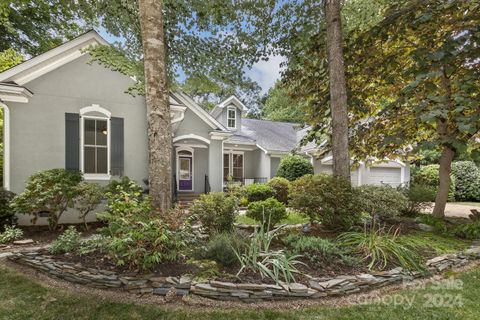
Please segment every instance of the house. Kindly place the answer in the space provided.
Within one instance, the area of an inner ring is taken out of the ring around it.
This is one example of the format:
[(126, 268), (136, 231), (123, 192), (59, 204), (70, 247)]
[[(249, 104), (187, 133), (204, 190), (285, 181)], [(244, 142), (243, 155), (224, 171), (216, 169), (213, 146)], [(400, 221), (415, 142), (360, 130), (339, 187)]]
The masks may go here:
[[(22, 192), (28, 177), (37, 171), (54, 168), (81, 170), (86, 180), (105, 184), (122, 176), (128, 176), (141, 184), (148, 176), (147, 110), (144, 97), (130, 95), (124, 92), (132, 83), (133, 79), (95, 63), (90, 63), (89, 55), (82, 49), (106, 43), (95, 31), (91, 31), (51, 50), (0, 73), (0, 105), (4, 110), (4, 187), (16, 193)], [(267, 181), (275, 175), (282, 157), (298, 147), (302, 132), (298, 124), (249, 119), (243, 116), (248, 109), (240, 100), (233, 96), (222, 102), (209, 113), (203, 109), (189, 96), (181, 92), (172, 92), (170, 98), (172, 126), (174, 189), (179, 193), (202, 193), (210, 191), (222, 191), (227, 177), (244, 184)], [(408, 181), (407, 167), (399, 162), (359, 170), (354, 179), (358, 184), (382, 182), (396, 184)], [(303, 154), (311, 159), (317, 172), (331, 171), (331, 160), (327, 158), (316, 160), (312, 153), (312, 149), (302, 149)], [(75, 222), (75, 215), (64, 215), (61, 222)], [(29, 224), (29, 216), (19, 215), (19, 224)]]

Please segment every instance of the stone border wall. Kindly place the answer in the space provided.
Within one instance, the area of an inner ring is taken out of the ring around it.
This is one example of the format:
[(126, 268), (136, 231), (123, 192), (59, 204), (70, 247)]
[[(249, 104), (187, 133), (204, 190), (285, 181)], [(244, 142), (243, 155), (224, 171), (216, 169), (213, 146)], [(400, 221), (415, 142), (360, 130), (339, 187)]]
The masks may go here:
[[(181, 295), (193, 294), (214, 299), (253, 302), (261, 300), (271, 300), (299, 298), (315, 299), (330, 296), (344, 295), (366, 291), (404, 281), (410, 281), (426, 274), (418, 272), (409, 272), (399, 267), (388, 271), (378, 272), (373, 272), (366, 274), (339, 276), (332, 278), (318, 278), (310, 277), (308, 285), (297, 283), (273, 285), (265, 284), (234, 283), (217, 281), (201, 282), (192, 281), (189, 276), (175, 277), (125, 277), (109, 271), (87, 268), (82, 265), (56, 260), (49, 256), (34, 251), (30, 252), (18, 252), (10, 255), (9, 259), (23, 265), (27, 265), (56, 278), (91, 287), (107, 289), (122, 289), (134, 294)], [(455, 267), (464, 266), (470, 261), (480, 259), (480, 246), (476, 246), (459, 253), (442, 255), (426, 262), (428, 273), (437, 273)]]

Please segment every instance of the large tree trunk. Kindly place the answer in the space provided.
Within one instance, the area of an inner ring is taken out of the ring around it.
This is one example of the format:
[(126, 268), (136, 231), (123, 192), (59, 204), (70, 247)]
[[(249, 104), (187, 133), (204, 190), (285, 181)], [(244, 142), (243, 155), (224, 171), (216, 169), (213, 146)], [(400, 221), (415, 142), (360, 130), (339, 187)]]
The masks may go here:
[(340, 10), (341, 12), (341, 0), (325, 0), (325, 8), (327, 32), (327, 47), (329, 70), (330, 94), (330, 98), (332, 121), (332, 142), (333, 164), (333, 174), (344, 177), (350, 180), (350, 160), (348, 146), (348, 127), (347, 96), (344, 61), (343, 54), (343, 41), (341, 19)]
[(153, 206), (164, 214), (171, 208), (172, 194), (171, 190), (172, 184), (172, 136), (169, 101), (169, 94), (167, 82), (166, 50), (163, 15), (163, 0), (139, 0), (139, 8), (144, 58), (145, 84), (148, 124), (149, 162), (149, 188)]
[(444, 145), (440, 159), (439, 174), (439, 188), (435, 200), (435, 205), (433, 211), (433, 216), (440, 218), (444, 218), (445, 214), (444, 213), (448, 197), (451, 181), (450, 175), (451, 171), (451, 164), (455, 154), (454, 150)]

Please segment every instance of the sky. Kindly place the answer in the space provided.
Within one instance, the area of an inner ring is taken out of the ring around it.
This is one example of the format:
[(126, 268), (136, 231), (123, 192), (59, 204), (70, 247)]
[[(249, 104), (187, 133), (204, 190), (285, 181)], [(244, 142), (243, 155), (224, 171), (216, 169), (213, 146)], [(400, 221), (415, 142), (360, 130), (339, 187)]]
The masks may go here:
[[(250, 78), (258, 83), (262, 89), (261, 94), (267, 93), (268, 91), (280, 77), (281, 67), (280, 69), (280, 64), (285, 61), (285, 58), (281, 56), (270, 56), (267, 61), (260, 61), (253, 65), (251, 69), (244, 70), (246, 76)], [(107, 32), (102, 27), (98, 31), (101, 36), (106, 40), (111, 43), (118, 41), (122, 41), (122, 39), (113, 36)], [(180, 74), (180, 81), (183, 76)]]

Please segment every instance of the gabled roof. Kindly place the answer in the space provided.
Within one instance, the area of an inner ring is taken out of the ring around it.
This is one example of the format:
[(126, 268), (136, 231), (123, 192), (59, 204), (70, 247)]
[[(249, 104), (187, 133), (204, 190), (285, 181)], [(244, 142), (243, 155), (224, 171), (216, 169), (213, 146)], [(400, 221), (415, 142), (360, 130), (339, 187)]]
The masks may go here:
[(0, 82), (13, 82), (21, 86), (35, 79), (72, 61), (85, 54), (83, 50), (93, 45), (108, 44), (96, 31), (92, 30), (74, 39), (56, 47), (48, 51), (0, 73)]
[(214, 108), (210, 113), (214, 118), (217, 118), (225, 107), (232, 105), (239, 109), (242, 112), (246, 112), (249, 110), (236, 96), (232, 95), (216, 106)]

